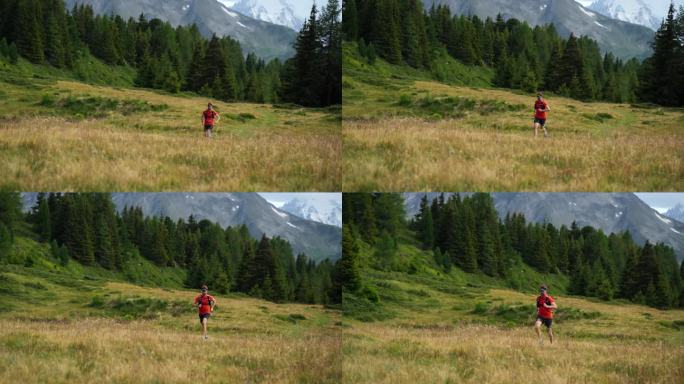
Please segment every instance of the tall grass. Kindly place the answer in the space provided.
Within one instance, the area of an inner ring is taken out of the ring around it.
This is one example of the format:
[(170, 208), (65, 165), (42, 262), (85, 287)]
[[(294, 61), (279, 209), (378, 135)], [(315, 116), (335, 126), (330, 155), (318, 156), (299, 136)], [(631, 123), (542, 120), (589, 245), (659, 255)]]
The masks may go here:
[(3, 176), (0, 185), (20, 190), (103, 191), (122, 190), (155, 191), (163, 190), (192, 191), (238, 190), (243, 191), (326, 191), (339, 190), (341, 182), (340, 162), (341, 152), (340, 126), (334, 112), (302, 109), (283, 109), (268, 105), (215, 103), (218, 110), (224, 117), (217, 127), (214, 140), (203, 139), (200, 115), (208, 100), (186, 96), (171, 96), (143, 90), (98, 87), (72, 82), (58, 81), (52, 85), (45, 84), (29, 89), (16, 85), (7, 88), (7, 96), (0, 99), (0, 170)]
[(623, 191), (627, 190), (674, 191), (684, 189), (684, 109), (603, 103), (585, 103), (552, 95), (546, 95), (551, 109), (547, 123), (550, 139), (535, 138), (532, 123), (534, 96), (508, 90), (448, 85), (426, 79), (425, 73), (391, 65), (381, 61), (374, 66), (358, 63), (354, 57), (344, 58), (353, 64), (343, 75), (343, 187), (344, 191), (394, 191), (461, 190), (496, 191), (507, 190), (534, 191)]
[(31, 269), (17, 269), (11, 273), (0, 268), (0, 296), (3, 304), (0, 310), (0, 382), (45, 383), (185, 383), (197, 381), (211, 383), (338, 383), (342, 381), (340, 316), (338, 312), (314, 305), (276, 304), (246, 297), (215, 294), (218, 306), (209, 321), (209, 341), (202, 340), (196, 310), (191, 304), (196, 292), (135, 286), (125, 283), (101, 282), (86, 289), (84, 283), (64, 275), (65, 282), (57, 282), (49, 275), (34, 276)]

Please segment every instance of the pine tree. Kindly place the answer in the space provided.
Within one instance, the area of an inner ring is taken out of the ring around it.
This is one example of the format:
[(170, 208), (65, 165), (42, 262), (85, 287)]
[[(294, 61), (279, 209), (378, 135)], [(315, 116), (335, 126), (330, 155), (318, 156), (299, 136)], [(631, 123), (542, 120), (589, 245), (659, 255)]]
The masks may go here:
[(315, 3), (314, 4), (308, 21), (306, 21), (295, 43), (295, 48), (296, 52), (295, 57), (289, 60), (286, 65), (286, 71), (285, 82), (283, 85), (283, 98), (305, 106), (310, 106), (314, 107), (323, 105), (321, 98), (320, 91), (323, 86), (324, 79), (320, 69), (324, 65), (323, 60), (320, 54), (322, 47), (318, 27), (319, 26), (317, 17), (318, 13)]
[(50, 241), (52, 237), (51, 231), (52, 227), (50, 219), (50, 213), (48, 204), (46, 199), (43, 194), (39, 194), (38, 200), (34, 209), (34, 227), (36, 232), (39, 236), (41, 241), (46, 242)]
[(8, 56), (10, 60), (10, 63), (15, 64), (17, 64), (19, 57), (18, 49), (16, 44), (13, 42), (9, 45), (8, 50)]
[(682, 49), (677, 34), (677, 25), (675, 21), (675, 5), (671, 3), (668, 11), (668, 15), (657, 32), (652, 44), (653, 55), (645, 61), (639, 76), (640, 85), (638, 93), (640, 99), (668, 106), (675, 106), (684, 101), (680, 101), (677, 88), (679, 84), (674, 80), (681, 77), (681, 65), (684, 61), (679, 61)]
[(9, 229), (6, 224), (0, 221), (0, 261), (7, 260), (7, 255), (13, 243), (13, 238), (11, 233)]
[(352, 41), (356, 41), (359, 36), (359, 18), (357, 5), (356, 0), (345, 0), (343, 3), (343, 29), (345, 40)]
[(17, 40), (17, 46), (20, 54), (32, 62), (40, 64), (44, 61), (44, 52), (43, 37), (41, 31), (39, 20), (41, 20), (41, 8), (37, 0), (20, 0), (18, 4), (17, 24), (18, 30), (16, 34)]
[(356, 292), (361, 288), (361, 280), (359, 266), (359, 250), (352, 232), (345, 226), (343, 227), (342, 250), (342, 256), (335, 267), (335, 275), (333, 284), (340, 296), (337, 298), (341, 298), (341, 291)]

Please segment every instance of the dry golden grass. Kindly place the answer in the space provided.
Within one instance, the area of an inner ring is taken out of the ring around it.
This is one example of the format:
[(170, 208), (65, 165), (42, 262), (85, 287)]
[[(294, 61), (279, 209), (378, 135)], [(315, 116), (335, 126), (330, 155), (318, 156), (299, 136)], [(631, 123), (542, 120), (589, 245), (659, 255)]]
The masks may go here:
[(344, 147), (343, 162), (344, 166), (343, 189), (347, 191), (358, 190), (395, 191), (460, 190), (495, 191), (570, 191), (677, 190), (684, 187), (683, 138), (679, 141), (670, 135), (657, 135), (638, 136), (621, 133), (604, 137), (581, 134), (554, 133), (550, 139), (535, 138), (528, 134), (484, 130), (467, 126), (458, 121), (428, 122), (412, 118), (393, 118), (374, 122), (345, 122), (343, 132)]
[[(532, 326), (533, 313), (528, 327), (506, 327), (481, 324), (485, 317), (460, 310), (473, 304), (472, 299), (443, 293), (414, 285), (412, 289), (422, 289), (429, 293), (429, 300), (438, 300), (440, 304), (424, 307), (419, 311), (408, 309), (414, 305), (389, 305), (397, 315), (394, 319), (373, 323), (364, 323), (351, 320), (343, 335), (343, 370), (345, 383), (515, 383), (535, 381), (547, 383), (681, 383), (684, 377), (684, 334), (663, 325), (675, 320), (684, 321), (684, 312), (680, 310), (662, 311), (637, 305), (596, 302), (572, 297), (556, 297), (559, 306), (587, 311), (598, 311), (602, 316), (592, 319), (563, 321), (553, 324), (557, 343), (539, 345)], [(477, 299), (511, 305), (534, 302), (534, 296), (507, 290), (494, 289), (476, 295)], [(391, 281), (394, 287), (403, 287), (401, 283)]]
[[(38, 299), (25, 307), (25, 311), (0, 314), (0, 383), (185, 383), (192, 382), (215, 383), (338, 383), (341, 379), (341, 334), (336, 323), (340, 318), (338, 312), (326, 310), (319, 306), (292, 304), (277, 304), (249, 298), (230, 298), (216, 293), (217, 308), (209, 322), (209, 340), (202, 341), (196, 311), (191, 305), (195, 292), (140, 287), (122, 283), (109, 283), (98, 289), (99, 294), (111, 297), (153, 297), (157, 299), (188, 302), (188, 310), (177, 317), (161, 311), (156, 319), (125, 321), (84, 304), (91, 299), (86, 290), (79, 297), (60, 288), (56, 299), (47, 304)], [(291, 314), (303, 315), (304, 319), (292, 322), (285, 320)], [(43, 280), (33, 280), (51, 286)]]
[(613, 339), (598, 341), (566, 338), (560, 333), (554, 345), (539, 346), (532, 328), (504, 329), (483, 325), (445, 326), (423, 329), (415, 329), (383, 325), (363, 324), (344, 334), (344, 358), (343, 367), (345, 383), (519, 383), (523, 382), (570, 383), (681, 383), (684, 378), (684, 347), (662, 342), (636, 342)]
[[(434, 82), (417, 81), (408, 83), (397, 81), (395, 88), (373, 86), (347, 78), (353, 89), (348, 92), (353, 97), (345, 98), (343, 128), (343, 190), (410, 191), (445, 190), (515, 191), (677, 191), (684, 188), (684, 114), (682, 110), (661, 108), (638, 108), (625, 104), (589, 103), (558, 97), (550, 97), (548, 101), (551, 108), (548, 121), (551, 139), (534, 138), (532, 126), (532, 96), (503, 90), (454, 87)], [(513, 105), (530, 105), (529, 109), (513, 112), (495, 112), (484, 116), (474, 111), (466, 112), (462, 118), (435, 121), (403, 116), (410, 112), (397, 104), (401, 95), (410, 95), (415, 100), (431, 95), (435, 97), (462, 97), (474, 100), (498, 100)], [(591, 118), (600, 113), (609, 114), (613, 117), (602, 122)]]
[[(322, 111), (303, 109), (282, 109), (267, 105), (241, 103), (231, 104), (216, 102), (216, 107), (224, 117), (217, 127), (215, 140), (203, 140), (200, 114), (208, 100), (201, 98), (168, 96), (145, 90), (117, 89), (60, 81), (40, 92), (78, 96), (87, 95), (119, 99), (144, 100), (153, 104), (168, 104), (169, 110), (126, 116), (114, 113), (102, 119), (76, 121), (60, 117), (40, 117), (48, 111), (34, 103), (16, 103), (16, 100), (40, 100), (40, 94), (30, 90), (12, 89), (0, 104), (0, 110), (6, 114), (0, 121), (0, 170), (3, 176), (2, 184), (21, 190), (101, 191), (123, 190), (148, 191), (281, 191), (331, 191), (340, 189), (341, 178), (340, 167), (341, 145), (339, 125), (334, 116)], [(256, 119), (241, 121), (228, 118), (243, 113), (252, 114)]]

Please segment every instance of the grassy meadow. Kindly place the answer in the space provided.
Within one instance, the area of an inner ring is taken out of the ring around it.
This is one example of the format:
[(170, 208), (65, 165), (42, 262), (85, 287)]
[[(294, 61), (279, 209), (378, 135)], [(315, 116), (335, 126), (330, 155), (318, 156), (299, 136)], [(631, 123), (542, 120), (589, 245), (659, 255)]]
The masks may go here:
[[(358, 56), (355, 44), (346, 44), (343, 49), (343, 165), (345, 170), (342, 183), (345, 191), (388, 191), (467, 190), (490, 191), (512, 190), (521, 191), (622, 191), (626, 190), (675, 191), (684, 189), (684, 110), (646, 105), (616, 104), (600, 102), (587, 103), (550, 94), (545, 95), (551, 109), (547, 122), (550, 138), (534, 137), (532, 126), (534, 94), (488, 87), (493, 74), (486, 69), (466, 67), (449, 58), (439, 59), (440, 67), (431, 73), (390, 65), (380, 60), (371, 66)], [(442, 73), (449, 73), (448, 84), (432, 80), (443, 77)]]
[[(427, 253), (403, 244), (398, 251), (400, 259), (412, 265), (410, 273), (366, 269), (363, 275), (367, 292), (357, 295), (348, 295), (344, 300), (345, 327), (343, 334), (343, 383), (516, 383), (534, 381), (549, 383), (681, 383), (684, 375), (684, 310), (663, 311), (622, 301), (605, 302), (593, 299), (569, 296), (565, 292), (568, 283), (555, 275), (541, 275), (524, 266), (514, 278), (522, 282), (519, 289), (511, 289), (507, 283), (477, 274), (466, 274), (455, 268), (448, 274), (435, 269), (429, 261)], [(533, 327), (536, 317), (535, 288), (541, 280), (547, 282), (559, 308), (555, 313), (554, 328), (556, 342), (551, 346), (546, 338), (543, 346), (539, 345)]]
[(186, 383), (196, 381), (208, 383), (338, 383), (341, 379), (341, 340), (339, 312), (314, 305), (278, 304), (233, 294), (224, 295), (213, 292), (218, 305), (209, 322), (209, 341), (202, 340), (196, 309), (191, 304), (197, 292), (173, 288), (183, 278), (171, 270), (158, 272), (159, 276), (150, 276), (142, 260), (123, 274), (133, 274), (136, 267), (140, 279), (148, 282), (145, 286), (132, 284), (99, 268), (84, 267), (72, 262), (65, 267), (50, 259), (44, 246), (27, 239), (19, 239), (11, 257), (25, 259), (30, 267), (0, 264), (0, 382), (47, 383)]
[[(171, 95), (156, 91), (131, 88), (133, 74), (126, 68), (113, 69), (103, 82), (111, 85), (87, 84), (53, 68), (29, 65), (22, 60), (19, 65), (0, 64), (0, 171), (3, 176), (0, 185), (17, 190), (100, 191), (125, 190), (148, 191), (205, 191), (228, 190), (251, 191), (319, 191), (338, 190), (341, 183), (340, 163), (341, 151), (339, 108), (308, 109), (295, 106), (240, 103), (226, 103), (186, 94)], [(222, 117), (213, 140), (204, 140), (200, 114), (211, 100)]]

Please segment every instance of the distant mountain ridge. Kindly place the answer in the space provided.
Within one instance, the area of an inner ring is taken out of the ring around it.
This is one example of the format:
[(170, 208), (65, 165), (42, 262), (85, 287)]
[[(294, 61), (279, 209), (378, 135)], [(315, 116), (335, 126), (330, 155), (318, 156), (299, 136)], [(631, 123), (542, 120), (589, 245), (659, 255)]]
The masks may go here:
[(336, 202), (331, 205), (330, 209), (326, 211), (322, 209), (320, 211), (317, 207), (310, 203), (299, 199), (293, 199), (280, 206), (280, 209), (305, 219), (339, 227), (342, 227), (342, 207)]
[[(647, 239), (653, 243), (661, 242), (670, 246), (675, 250), (678, 260), (684, 260), (684, 223), (662, 215), (642, 201), (636, 195), (629, 193), (491, 193), (496, 209), (501, 219), (508, 213), (522, 213), (529, 222), (548, 222), (556, 226), (569, 225), (574, 221), (581, 226), (589, 225), (601, 229), (608, 234), (629, 230), (636, 243), (643, 244)], [(425, 193), (404, 194), (407, 215), (414, 216), (419, 210), (420, 200)], [(432, 200), (438, 197), (440, 193), (428, 193), (428, 199)]]
[(168, 22), (175, 26), (196, 24), (202, 34), (206, 37), (210, 37), (214, 32), (219, 36), (229, 36), (240, 42), (245, 54), (253, 52), (258, 56), (266, 60), (275, 58), (286, 59), (294, 55), (293, 43), (296, 38), (297, 32), (290, 28), (255, 19), (240, 13), (215, 0), (66, 0), (67, 9), (71, 10), (75, 4), (84, 4), (92, 6), (95, 13), (102, 15), (119, 15), (125, 19), (136, 18), (142, 13), (149, 18), (158, 18)]
[[(191, 214), (198, 220), (206, 219), (219, 224), (224, 227), (246, 225), (253, 237), (258, 238), (265, 234), (270, 237), (280, 236), (290, 242), (295, 254), (303, 252), (313, 259), (318, 261), (328, 258), (336, 261), (341, 255), (341, 228), (304, 219), (277, 208), (255, 193), (112, 193), (112, 199), (118, 211), (122, 211), (126, 207), (140, 207), (146, 216), (167, 216), (175, 220), (188, 218)], [(36, 193), (24, 193), (23, 198), (24, 209), (29, 209), (35, 203)]]
[(679, 220), (677, 221), (684, 222), (684, 204), (680, 203), (679, 203), (665, 212), (664, 215), (672, 219)]
[(585, 35), (597, 41), (602, 50), (611, 52), (620, 58), (627, 59), (634, 57), (643, 58), (649, 56), (651, 52), (650, 43), (654, 36), (654, 32), (649, 28), (608, 17), (589, 10), (573, 0), (519, 0), (515, 1), (505, 0), (425, 0), (424, 5), (428, 10), (433, 5), (446, 5), (456, 14), (476, 15), (482, 18), (490, 17), (494, 19), (499, 13), (506, 19), (514, 18), (524, 21), (533, 26), (553, 23), (560, 36), (566, 37), (573, 33), (578, 36)]

